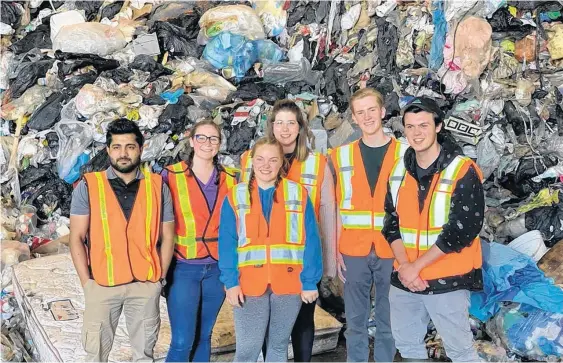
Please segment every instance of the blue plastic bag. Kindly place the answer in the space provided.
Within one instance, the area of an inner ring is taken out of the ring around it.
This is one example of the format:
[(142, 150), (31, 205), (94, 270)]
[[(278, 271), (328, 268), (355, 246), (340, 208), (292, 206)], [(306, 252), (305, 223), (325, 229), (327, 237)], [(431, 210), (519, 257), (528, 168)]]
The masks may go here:
[(77, 160), (70, 170), (68, 174), (64, 177), (64, 181), (70, 184), (74, 183), (80, 176), (80, 170), (83, 165), (87, 164), (90, 159), (89, 154), (85, 153), (83, 153), (79, 155)]

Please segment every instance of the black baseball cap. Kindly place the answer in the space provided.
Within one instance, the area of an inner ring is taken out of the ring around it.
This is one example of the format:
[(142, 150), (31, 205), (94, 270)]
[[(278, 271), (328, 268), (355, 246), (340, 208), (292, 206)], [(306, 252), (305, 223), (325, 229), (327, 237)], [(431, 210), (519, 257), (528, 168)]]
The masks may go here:
[(445, 115), (438, 105), (433, 99), (426, 97), (415, 97), (406, 105), (402, 108), (401, 113), (402, 117), (406, 113), (411, 109), (415, 107), (436, 115), (443, 122)]

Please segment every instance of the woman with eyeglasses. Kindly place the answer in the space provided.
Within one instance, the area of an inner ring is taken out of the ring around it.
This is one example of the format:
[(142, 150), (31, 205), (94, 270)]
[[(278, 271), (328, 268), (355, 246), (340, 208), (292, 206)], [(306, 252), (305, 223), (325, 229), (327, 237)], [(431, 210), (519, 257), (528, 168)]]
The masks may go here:
[[(299, 106), (293, 101), (285, 99), (276, 102), (267, 125), (267, 137), (276, 139), (281, 145), (283, 149), (285, 162), (283, 171), (287, 179), (301, 184), (306, 188), (314, 208), (322, 239), (323, 271), (323, 276), (336, 277), (336, 209), (333, 177), (327, 164), (325, 156), (311, 149), (308, 142), (309, 128)], [(315, 299), (311, 303), (304, 301), (294, 326), (291, 337), (295, 362), (307, 362), (311, 360), (314, 337), (314, 321)], [(248, 182), (252, 168), (252, 158), (247, 150), (242, 156), (241, 161), (242, 169), (241, 178), (243, 182)], [(264, 348), (264, 357), (268, 352)]]
[(219, 278), (220, 274), (218, 267), (218, 234), (221, 205), (228, 191), (236, 182), (235, 170), (224, 168), (217, 159), (221, 142), (220, 128), (211, 120), (205, 120), (194, 125), (189, 134), (190, 153), (186, 160), (167, 167), (163, 172), (163, 177), (170, 187), (174, 203), (175, 221), (175, 258), (169, 274), (169, 290), (167, 296), (167, 303), (172, 335), (171, 343), (166, 362), (210, 362), (212, 330), (225, 297), (224, 287)]

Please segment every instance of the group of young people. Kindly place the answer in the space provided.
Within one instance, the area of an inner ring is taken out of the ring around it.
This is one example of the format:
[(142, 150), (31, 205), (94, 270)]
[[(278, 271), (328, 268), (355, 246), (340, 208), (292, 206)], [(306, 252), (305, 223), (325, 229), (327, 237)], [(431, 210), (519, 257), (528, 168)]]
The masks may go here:
[(482, 288), (480, 234), (483, 221), (484, 203), (481, 171), (441, 130), (444, 116), (435, 101), (424, 97), (414, 99), (401, 110), (408, 144), (384, 133), (382, 122), (385, 112), (382, 94), (367, 87), (356, 92), (350, 100), (353, 120), (362, 131), (361, 139), (321, 154), (312, 150), (307, 123), (299, 107), (291, 100), (281, 100), (275, 103), (266, 127), (266, 136), (256, 141), (251, 150), (242, 154), (240, 170), (221, 166), (218, 156), (222, 138), (220, 128), (212, 121), (202, 121), (193, 126), (189, 135), (191, 150), (187, 160), (167, 167), (158, 176), (139, 166), (144, 138), (135, 123), (124, 119), (112, 122), (107, 131), (107, 150), (112, 165), (105, 171), (86, 174), (74, 191), (71, 209), (71, 254), (84, 290), (85, 308), (82, 342), (89, 361), (107, 361), (120, 314), (124, 311), (135, 360), (152, 360), (160, 322), (159, 297), (164, 288), (172, 334), (167, 361), (210, 361), (212, 331), (224, 300), (233, 307), (236, 342), (235, 361), (258, 361), (261, 352), (266, 361), (286, 361), (290, 337), (295, 361), (311, 361), (314, 338), (314, 314), (321, 277), (339, 277), (344, 283), (347, 359), (352, 362), (369, 360), (368, 333), (372, 288), (375, 292), (376, 335), (373, 358), (378, 362), (392, 362), (398, 348), (403, 360), (427, 360), (424, 338), (431, 318), (443, 339), (448, 356), (454, 361), (478, 361), (468, 317), (469, 291)]

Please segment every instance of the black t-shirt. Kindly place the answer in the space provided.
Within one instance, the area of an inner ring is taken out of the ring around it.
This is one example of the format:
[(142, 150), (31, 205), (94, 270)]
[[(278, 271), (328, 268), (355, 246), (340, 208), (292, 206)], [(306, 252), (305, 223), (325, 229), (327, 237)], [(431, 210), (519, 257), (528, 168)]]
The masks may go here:
[(422, 168), (417, 164), (416, 168), (417, 176), (418, 180), (421, 181), (422, 179), (428, 175), (433, 173), (435, 168), (434, 167), (436, 163), (436, 161), (435, 161), (427, 168)]
[(368, 181), (371, 191), (371, 195), (373, 196), (384, 158), (390, 144), (390, 142), (383, 146), (377, 147), (370, 147), (366, 145), (361, 139), (359, 145)]

